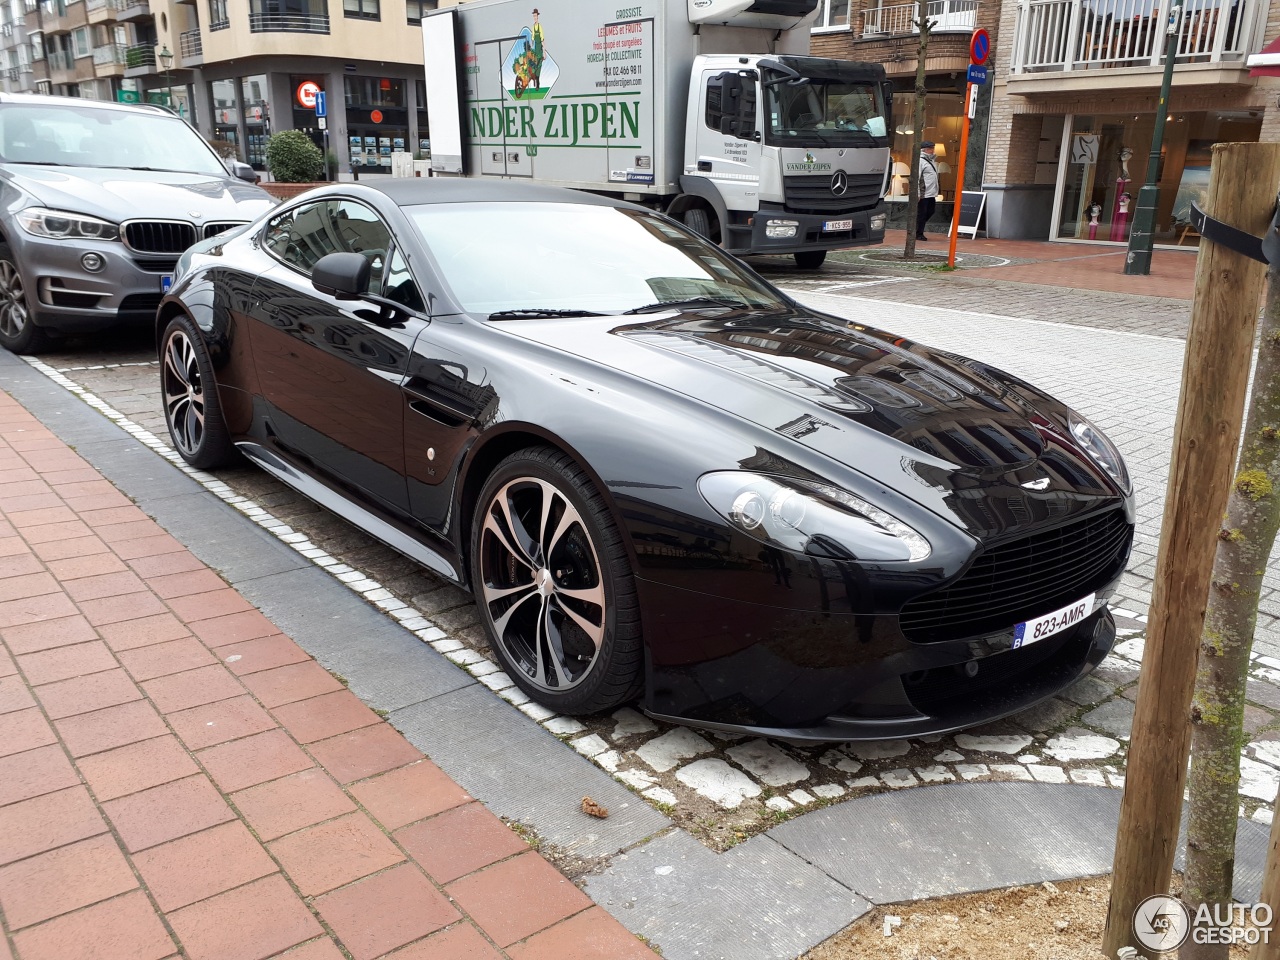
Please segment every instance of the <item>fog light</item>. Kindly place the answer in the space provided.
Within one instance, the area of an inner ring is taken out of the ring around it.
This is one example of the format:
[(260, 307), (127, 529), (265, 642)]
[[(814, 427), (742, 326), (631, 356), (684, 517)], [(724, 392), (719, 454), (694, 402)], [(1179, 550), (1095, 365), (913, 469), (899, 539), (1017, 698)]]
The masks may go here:
[(872, 231), (883, 231), (887, 224), (887, 214), (878, 214), (870, 218), (870, 227)]
[(770, 220), (766, 225), (766, 237), (773, 239), (795, 238), (799, 225), (797, 221), (785, 220)]
[(101, 271), (105, 265), (105, 259), (99, 254), (90, 252), (84, 254), (81, 258), (82, 265), (86, 271), (93, 273)]

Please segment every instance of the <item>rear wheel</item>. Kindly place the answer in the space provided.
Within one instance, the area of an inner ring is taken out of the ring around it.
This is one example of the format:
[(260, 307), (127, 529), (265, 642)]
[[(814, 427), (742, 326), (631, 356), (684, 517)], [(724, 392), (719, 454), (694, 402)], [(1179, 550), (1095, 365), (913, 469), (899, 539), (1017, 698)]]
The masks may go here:
[(712, 235), (711, 215), (705, 207), (695, 206), (685, 211), (683, 215), (683, 222), (691, 230), (704, 238), (711, 239)]
[(625, 547), (602, 495), (572, 459), (558, 450), (542, 447), (519, 451), (502, 462), (484, 484), (472, 528), (472, 583), (490, 645), (507, 673), (530, 697), (562, 714), (584, 714), (610, 709), (635, 697), (640, 690), (642, 645), (637, 594)]
[(170, 321), (163, 334), (161, 357), (162, 396), (167, 426), (175, 448), (188, 464), (204, 469), (227, 465), (236, 458), (236, 450), (232, 442), (220, 408), (215, 380), (205, 344), (193, 322), (183, 314)]
[(827, 255), (827, 251), (821, 250), (819, 251), (802, 251), (794, 253), (794, 257), (797, 267), (804, 270), (816, 270), (820, 268), (825, 261)]
[(0, 242), (0, 345), (16, 354), (29, 354), (41, 352), (49, 346), (49, 335), (34, 323), (29, 307), (25, 286), (9, 245)]

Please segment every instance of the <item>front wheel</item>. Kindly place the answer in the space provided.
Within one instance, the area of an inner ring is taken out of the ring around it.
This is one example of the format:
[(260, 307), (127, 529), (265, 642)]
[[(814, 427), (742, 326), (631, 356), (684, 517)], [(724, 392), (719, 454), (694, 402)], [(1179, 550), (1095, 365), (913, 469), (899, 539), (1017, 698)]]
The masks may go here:
[(797, 267), (804, 270), (816, 270), (820, 268), (825, 261), (827, 255), (827, 251), (823, 250), (817, 251), (802, 251), (794, 253), (794, 257)]
[(161, 385), (166, 423), (174, 447), (188, 464), (204, 469), (227, 465), (237, 456), (221, 411), (212, 366), (202, 337), (192, 321), (183, 314), (170, 321), (163, 334), (161, 357)]
[(642, 643), (638, 599), (630, 564), (621, 536), (602, 495), (572, 459), (558, 450), (539, 446), (512, 454), (498, 466), (482, 488), (472, 526), (471, 549), (472, 583), (489, 642), (504, 669), (531, 698), (562, 714), (584, 714), (607, 710), (634, 698), (640, 691)]
[(10, 247), (7, 243), (0, 243), (0, 345), (16, 354), (32, 354), (41, 352), (49, 346), (48, 334), (36, 325), (31, 315), (24, 283)]

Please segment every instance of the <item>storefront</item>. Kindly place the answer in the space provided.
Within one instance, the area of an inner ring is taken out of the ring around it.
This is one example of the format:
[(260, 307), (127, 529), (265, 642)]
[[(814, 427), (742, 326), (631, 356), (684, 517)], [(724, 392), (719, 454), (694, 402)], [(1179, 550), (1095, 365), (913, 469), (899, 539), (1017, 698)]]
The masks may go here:
[[(963, 120), (963, 94), (949, 77), (932, 78), (925, 97), (924, 122), (920, 140), (935, 143), (935, 159), (939, 180), (939, 191), (937, 207), (931, 222), (938, 230), (950, 223), (957, 189), (957, 169)], [(905, 224), (910, 185), (911, 154), (916, 138), (914, 123), (916, 96), (914, 92), (902, 92), (905, 81), (899, 81), (900, 87), (894, 94), (892, 107), (893, 137), (891, 141), (891, 175), (887, 200), (891, 226), (901, 227)]]
[[(1080, 114), (1044, 117), (1036, 168), (1036, 182), (1056, 184), (1051, 239), (1127, 243), (1139, 190), (1145, 181), (1155, 121), (1154, 113), (1136, 114)], [(1261, 109), (1171, 112), (1166, 123), (1157, 179), (1159, 190), (1154, 237), (1156, 243), (1193, 248), (1200, 239), (1191, 222), (1191, 203), (1203, 204), (1207, 198), (1212, 145), (1219, 142), (1258, 142), (1262, 124)]]

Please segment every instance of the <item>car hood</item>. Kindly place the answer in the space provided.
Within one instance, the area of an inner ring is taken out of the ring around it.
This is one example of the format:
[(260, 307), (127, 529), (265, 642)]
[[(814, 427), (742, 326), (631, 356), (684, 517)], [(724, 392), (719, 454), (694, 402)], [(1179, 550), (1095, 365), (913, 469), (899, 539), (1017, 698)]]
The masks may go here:
[(83, 213), (114, 222), (142, 218), (183, 219), (207, 222), (218, 220), (249, 220), (268, 209), (275, 201), (260, 187), (232, 177), (194, 173), (132, 170), (127, 169), (5, 164), (0, 163), (0, 174), (42, 206)]
[(1125, 495), (1070, 436), (1067, 407), (1001, 371), (878, 330), (798, 310), (776, 313), (723, 310), (619, 323), (620, 319), (514, 322), (509, 331), (652, 382), (772, 431), (782, 452), (787, 440), (809, 447), (927, 507), (983, 540), (1098, 508), (1102, 500), (1115, 502)]

